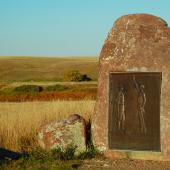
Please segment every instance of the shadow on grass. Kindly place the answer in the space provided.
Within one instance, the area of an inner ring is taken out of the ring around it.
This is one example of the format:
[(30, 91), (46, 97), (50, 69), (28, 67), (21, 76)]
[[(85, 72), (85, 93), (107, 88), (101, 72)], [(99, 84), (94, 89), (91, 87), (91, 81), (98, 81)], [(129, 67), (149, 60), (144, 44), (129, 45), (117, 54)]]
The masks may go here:
[(13, 160), (17, 160), (26, 155), (24, 154), (12, 151), (2, 148), (0, 148), (0, 160), (6, 160), (4, 159)]

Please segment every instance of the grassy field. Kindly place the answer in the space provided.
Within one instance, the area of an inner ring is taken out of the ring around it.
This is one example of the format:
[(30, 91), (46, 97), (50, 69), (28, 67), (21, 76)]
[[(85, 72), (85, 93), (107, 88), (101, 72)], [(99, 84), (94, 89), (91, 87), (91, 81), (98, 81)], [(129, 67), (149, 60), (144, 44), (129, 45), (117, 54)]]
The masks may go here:
[(85, 99), (83, 98), (90, 99), (96, 99), (97, 89), (97, 82), (86, 82), (82, 83), (68, 82), (57, 82), (59, 83), (53, 82), (16, 82), (14, 83), (8, 83), (0, 84), (0, 102), (12, 102), (39, 101), (43, 101), (64, 100), (68, 100), (73, 99), (71, 100)]
[[(74, 100), (82, 99), (86, 98), (91, 99), (96, 99), (97, 83), (98, 61), (98, 57), (64, 57), (60, 58), (36, 57), (0, 57), (0, 102), (8, 101), (12, 102), (33, 101), (44, 101), (73, 99)], [(81, 74), (85, 74), (92, 79), (92, 81), (86, 82), (64, 82), (64, 74), (72, 70), (78, 70)], [(39, 86), (43, 89), (41, 92), (34, 93), (30, 93), (24, 92), (16, 93), (15, 88), (23, 85), (30, 86), (34, 85)], [(54, 86), (59, 86), (62, 88), (57, 88)]]
[(14, 103), (4, 102), (0, 102), (0, 152), (2, 148), (22, 153), (26, 153), (30, 155), (22, 157), (18, 160), (13, 160), (8, 159), (0, 161), (0, 170), (19, 170), (26, 169), (30, 170), (34, 169), (39, 170), (55, 170), (53, 169), (62, 170), (74, 170), (77, 165), (79, 166), (83, 163), (81, 160), (94, 158), (94, 157), (98, 156), (98, 152), (95, 150), (88, 150), (84, 153), (78, 157), (75, 157), (70, 151), (63, 153), (51, 151), (46, 151), (39, 148), (37, 144), (37, 132), (40, 126), (49, 122), (61, 120), (66, 118), (70, 115), (75, 113), (83, 116), (87, 120), (91, 119), (94, 110), (95, 100), (65, 101), (61, 101), (41, 102), (24, 102)]
[[(16, 161), (11, 161), (4, 164), (0, 162), (0, 169), (65, 169), (73, 169), (72, 165), (75, 161), (66, 161), (60, 160), (54, 155), (43, 150), (37, 150), (37, 132), (39, 127), (43, 124), (63, 119), (72, 114), (79, 114), (88, 120), (93, 114), (97, 88), (98, 57), (67, 57), (62, 58), (32, 57), (0, 57), (0, 149), (3, 148), (21, 153), (25, 152), (29, 153), (29, 158), (23, 158)], [(93, 80), (88, 82), (63, 82), (63, 75), (70, 70), (79, 70), (80, 73), (88, 75)], [(40, 87), (41, 91), (35, 91), (36, 87)]]
[(25, 151), (33, 149), (37, 146), (36, 141), (37, 129), (43, 124), (52, 121), (56, 120), (60, 120), (67, 117), (72, 114), (76, 113), (81, 115), (88, 120), (92, 116), (94, 107), (95, 101), (89, 100), (83, 100), (81, 101), (65, 101), (43, 102), (33, 102), (11, 103), (0, 103), (0, 146), (10, 150), (19, 151)]
[(98, 57), (64, 57), (60, 58), (58, 57), (54, 58), (42, 57), (0, 57), (0, 82), (11, 82), (16, 81), (14, 82), (25, 81), (62, 81), (63, 79), (63, 75), (70, 70), (78, 70), (83, 74), (87, 74), (91, 78), (94, 80), (97, 80), (98, 64)]

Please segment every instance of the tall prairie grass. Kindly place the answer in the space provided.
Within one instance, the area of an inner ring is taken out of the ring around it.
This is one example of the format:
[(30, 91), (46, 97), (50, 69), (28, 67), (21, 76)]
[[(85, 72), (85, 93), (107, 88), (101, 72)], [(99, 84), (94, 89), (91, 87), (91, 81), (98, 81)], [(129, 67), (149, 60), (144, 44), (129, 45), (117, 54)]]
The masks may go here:
[(92, 116), (95, 102), (94, 100), (82, 100), (78, 101), (62, 101), (40, 102), (24, 102), (16, 103), (0, 102), (0, 146), (7, 149), (17, 151), (27, 151), (37, 146), (36, 138), (37, 136), (37, 131), (39, 127), (43, 124), (49, 123), (49, 122), (63, 119), (67, 117), (72, 114), (78, 114), (82, 115), (85, 119), (89, 119)]

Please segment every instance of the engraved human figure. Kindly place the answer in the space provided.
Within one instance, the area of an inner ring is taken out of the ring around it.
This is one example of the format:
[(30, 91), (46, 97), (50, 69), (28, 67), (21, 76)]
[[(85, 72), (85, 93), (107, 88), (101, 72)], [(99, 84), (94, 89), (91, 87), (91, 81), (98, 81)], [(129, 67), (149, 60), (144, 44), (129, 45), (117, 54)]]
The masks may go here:
[(118, 95), (117, 100), (117, 120), (118, 130), (123, 131), (125, 130), (125, 100), (124, 89), (122, 85), (121, 87), (119, 87)]
[(135, 76), (134, 75), (133, 79), (135, 86), (136, 89), (138, 93), (138, 98), (137, 100), (138, 104), (137, 102), (138, 106), (138, 115), (140, 126), (141, 133), (146, 134), (147, 132), (147, 130), (145, 122), (145, 117), (144, 119), (145, 112), (146, 98), (145, 91), (144, 93), (145, 86), (142, 84), (137, 83), (136, 78), (135, 80)]

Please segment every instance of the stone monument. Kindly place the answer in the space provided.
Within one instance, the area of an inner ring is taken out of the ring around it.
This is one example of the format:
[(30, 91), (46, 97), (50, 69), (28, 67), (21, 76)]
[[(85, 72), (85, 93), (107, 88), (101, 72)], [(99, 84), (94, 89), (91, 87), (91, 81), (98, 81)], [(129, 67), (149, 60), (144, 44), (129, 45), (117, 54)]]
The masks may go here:
[(170, 29), (165, 21), (158, 17), (145, 14), (134, 14), (121, 17), (121, 18), (116, 21), (105, 42), (100, 55), (97, 101), (95, 107), (95, 113), (93, 118), (92, 127), (93, 141), (95, 146), (100, 150), (104, 151), (106, 156), (114, 158), (126, 158), (158, 160), (166, 160), (170, 159)]

